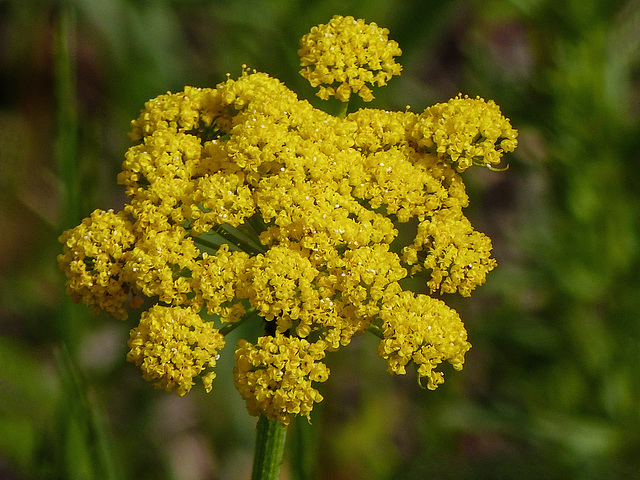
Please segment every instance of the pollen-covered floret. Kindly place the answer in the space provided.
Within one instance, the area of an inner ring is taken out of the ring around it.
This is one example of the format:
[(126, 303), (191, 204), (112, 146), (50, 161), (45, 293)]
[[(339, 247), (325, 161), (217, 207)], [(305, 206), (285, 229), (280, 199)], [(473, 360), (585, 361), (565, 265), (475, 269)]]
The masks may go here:
[(129, 279), (136, 289), (148, 297), (157, 297), (162, 302), (168, 304), (181, 305), (189, 302), (189, 295), (193, 290), (191, 283), (191, 273), (196, 265), (196, 259), (200, 253), (193, 240), (182, 226), (175, 225), (165, 230), (144, 230), (140, 232), (138, 240), (133, 248), (127, 253), (126, 262), (123, 269)]
[[(247, 263), (247, 268), (240, 279), (237, 294), (240, 298), (246, 298), (265, 320), (277, 322), (277, 331), (282, 333), (291, 329), (294, 324), (299, 325), (302, 318), (309, 320), (308, 310), (319, 302), (319, 296), (315, 282), (319, 272), (312, 264), (304, 252), (297, 248), (293, 244), (291, 248), (283, 246), (272, 246), (265, 255), (260, 254), (251, 258)], [(309, 332), (301, 328), (298, 334), (303, 337)]]
[(330, 371), (321, 360), (325, 357), (324, 342), (311, 343), (305, 339), (278, 334), (274, 337), (270, 336), (261, 336), (255, 345), (241, 338), (235, 351), (234, 384), (246, 402), (249, 413), (256, 416), (264, 413), (269, 419), (281, 421), (285, 426), (289, 424), (292, 415), (309, 416), (314, 404), (322, 401), (323, 397), (312, 384), (326, 381)]
[(161, 306), (157, 304), (142, 314), (139, 325), (131, 330), (127, 359), (142, 369), (144, 379), (153, 382), (156, 387), (182, 396), (189, 392), (194, 384), (194, 377), (201, 376), (206, 391), (210, 392), (216, 373), (212, 370), (216, 365), (219, 351), (226, 345), (224, 338), (211, 322), (205, 322), (198, 313), (189, 308)]
[(348, 101), (352, 93), (356, 93), (365, 101), (370, 101), (374, 98), (371, 90), (367, 85), (384, 86), (392, 76), (401, 74), (401, 66), (395, 62), (394, 58), (402, 53), (396, 41), (388, 39), (389, 30), (380, 27), (375, 23), (366, 24), (364, 20), (348, 16), (335, 15), (328, 23), (313, 27), (309, 33), (302, 38), (298, 54), (303, 68), (300, 72), (310, 83), (313, 87), (320, 87), (317, 95), (325, 100), (332, 96), (343, 102)]

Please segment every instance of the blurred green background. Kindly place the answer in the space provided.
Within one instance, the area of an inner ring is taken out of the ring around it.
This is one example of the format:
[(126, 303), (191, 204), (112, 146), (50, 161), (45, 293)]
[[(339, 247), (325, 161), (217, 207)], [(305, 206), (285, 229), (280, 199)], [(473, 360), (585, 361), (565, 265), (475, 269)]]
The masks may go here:
[(280, 78), (302, 97), (318, 103), (298, 71), (297, 42), (314, 24), (325, 23), (335, 14), (352, 15), (388, 28), (403, 50), (403, 75), (375, 93), (374, 108), (419, 110), (460, 93), (495, 99), (520, 133), (520, 144), (504, 174), (474, 168), (464, 173), (472, 203), (467, 212), (473, 223), (492, 238), (499, 266), (471, 299), (446, 298), (461, 314), (473, 345), (462, 373), (446, 369), (447, 382), (434, 392), (418, 389), (413, 375), (392, 379), (376, 354), (374, 336), (364, 336), (328, 359), (332, 377), (320, 388), (326, 399), (313, 411), (313, 425), (293, 424), (282, 478), (311, 479), (640, 479), (640, 189), (640, 1), (597, 0), (472, 0), (468, 1), (362, 0), (175, 1), (165, 0), (0, 0), (0, 479), (36, 479), (245, 479), (250, 472), (255, 420), (248, 416), (231, 380), (233, 337), (221, 360), (213, 392), (207, 395), (199, 387), (183, 399), (156, 391), (125, 358), (130, 321), (118, 322), (69, 303), (56, 262), (58, 235), (97, 208), (121, 208), (125, 200), (115, 179), (128, 143), (126, 132), (146, 100), (187, 85), (212, 86), (240, 73), (242, 63)]

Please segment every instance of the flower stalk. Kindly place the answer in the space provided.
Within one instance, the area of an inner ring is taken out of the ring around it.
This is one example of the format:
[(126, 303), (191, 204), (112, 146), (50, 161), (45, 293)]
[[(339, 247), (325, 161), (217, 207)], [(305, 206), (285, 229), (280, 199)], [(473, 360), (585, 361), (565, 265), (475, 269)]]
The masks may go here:
[(263, 414), (258, 419), (256, 430), (256, 437), (253, 466), (251, 480), (277, 480), (279, 477), (280, 469), (283, 461), (286, 433), (286, 429), (280, 421), (276, 420), (271, 420)]
[(347, 116), (349, 104), (349, 100), (344, 102), (340, 102), (336, 116), (339, 118), (344, 118)]

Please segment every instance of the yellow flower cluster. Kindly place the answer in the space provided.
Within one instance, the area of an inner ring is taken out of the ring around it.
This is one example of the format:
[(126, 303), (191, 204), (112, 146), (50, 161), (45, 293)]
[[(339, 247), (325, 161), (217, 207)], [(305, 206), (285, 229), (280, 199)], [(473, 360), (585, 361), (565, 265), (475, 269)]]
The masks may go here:
[(301, 47), (298, 52), (302, 68), (300, 72), (310, 83), (313, 87), (320, 87), (317, 95), (324, 100), (334, 96), (342, 102), (347, 102), (352, 93), (357, 93), (366, 103), (374, 99), (373, 94), (368, 85), (384, 86), (392, 76), (401, 74), (401, 65), (396, 63), (394, 57), (402, 54), (397, 42), (388, 39), (389, 29), (381, 28), (375, 23), (366, 24), (362, 19), (357, 20), (353, 17), (336, 15), (326, 24), (315, 26), (301, 40)]
[(383, 322), (382, 329), (384, 336), (378, 347), (378, 354), (388, 362), (388, 372), (396, 374), (406, 374), (406, 364), (412, 362), (417, 365), (417, 375), (421, 384), (426, 378), (426, 387), (433, 390), (444, 381), (443, 373), (433, 369), (444, 360), (449, 361), (457, 371), (462, 369), (465, 354), (470, 348), (464, 326), (456, 311), (450, 308), (443, 301), (424, 295), (404, 291), (394, 297), (379, 314)]
[(74, 302), (83, 302), (95, 312), (105, 311), (117, 318), (124, 319), (127, 315), (125, 304), (132, 299), (124, 271), (127, 256), (135, 241), (131, 223), (127, 219), (126, 214), (122, 212), (95, 210), (90, 217), (84, 219), (80, 225), (64, 232), (60, 239), (64, 246), (64, 253), (58, 257), (59, 265), (67, 278), (66, 289)]
[[(193, 378), (216, 366), (219, 351), (225, 346), (225, 339), (211, 322), (205, 322), (198, 313), (189, 308), (171, 307), (156, 305), (142, 314), (139, 326), (132, 330), (128, 344), (130, 349), (126, 358), (142, 368), (144, 380), (155, 381), (155, 387), (164, 389), (168, 392), (175, 391), (180, 397), (189, 392), (194, 383)], [(215, 371), (209, 371), (201, 377), (207, 393), (212, 390), (212, 383), (216, 375)]]
[(448, 160), (461, 172), (474, 165), (500, 170), (494, 166), (499, 164), (503, 153), (513, 152), (517, 145), (517, 132), (506, 118), (502, 116), (500, 109), (492, 100), (485, 102), (480, 96), (473, 99), (466, 96), (459, 95), (446, 103), (439, 103), (425, 110), (411, 135), (418, 146), (435, 155)]
[[(195, 377), (200, 376), (209, 391), (218, 352), (224, 345), (224, 335), (246, 321), (264, 321), (265, 333), (253, 344), (241, 339), (236, 350), (235, 383), (252, 414), (264, 414), (287, 425), (292, 415), (308, 416), (314, 403), (323, 399), (312, 383), (326, 381), (329, 371), (320, 361), (327, 353), (349, 344), (354, 335), (370, 330), (381, 338), (378, 352), (393, 374), (404, 374), (408, 365), (414, 365), (422, 386), (434, 389), (444, 377), (435, 369), (446, 360), (459, 369), (470, 346), (458, 314), (440, 300), (403, 290), (401, 283), (408, 275), (421, 278), (432, 293), (459, 293), (467, 297), (495, 266), (489, 238), (474, 230), (462, 211), (469, 201), (459, 172), (473, 164), (492, 167), (516, 145), (516, 133), (493, 102), (457, 97), (446, 104), (429, 107), (421, 114), (362, 109), (339, 119), (312, 107), (276, 79), (245, 69), (242, 75), (211, 88), (186, 87), (182, 93), (167, 93), (149, 101), (131, 128), (132, 147), (127, 151), (119, 179), (130, 199), (121, 212), (96, 211), (79, 225), (60, 236), (65, 248), (58, 261), (67, 278), (67, 290), (74, 300), (125, 319), (127, 305), (154, 304), (131, 332), (129, 359), (141, 367), (144, 377), (163, 389), (183, 395), (191, 389)], [(349, 18), (335, 17), (328, 26), (317, 27), (304, 41), (313, 78), (320, 79), (319, 64), (327, 68), (318, 84), (340, 82), (367, 96), (363, 81), (383, 83), (400, 68), (392, 60), (400, 52), (382, 28)], [(331, 62), (321, 55), (325, 50), (334, 52)], [(356, 59), (342, 65), (353, 51)]]
[(253, 345), (244, 339), (239, 342), (235, 355), (236, 365), (234, 369), (235, 385), (246, 402), (249, 413), (256, 416), (264, 413), (268, 418), (280, 420), (285, 426), (289, 424), (292, 414), (309, 417), (314, 403), (320, 402), (324, 397), (312, 386), (312, 382), (325, 382), (329, 374), (328, 368), (320, 361), (325, 355), (323, 341), (311, 343), (305, 339), (277, 334), (274, 336), (264, 336), (259, 338), (257, 344)]
[(470, 296), (473, 289), (485, 282), (486, 274), (496, 266), (496, 259), (490, 258), (491, 242), (487, 236), (474, 230), (469, 221), (459, 210), (441, 210), (419, 222), (413, 244), (404, 247), (402, 252), (404, 261), (410, 265), (417, 264), (412, 267), (412, 274), (421, 271), (423, 267), (431, 272), (427, 285), (432, 293), (453, 293), (457, 291), (463, 296)]

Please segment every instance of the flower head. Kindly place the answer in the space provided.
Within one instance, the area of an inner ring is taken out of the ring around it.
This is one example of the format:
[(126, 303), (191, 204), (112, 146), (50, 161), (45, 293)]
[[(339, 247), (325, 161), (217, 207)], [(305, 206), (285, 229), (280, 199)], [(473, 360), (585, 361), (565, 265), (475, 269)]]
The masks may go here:
[(378, 348), (379, 355), (387, 360), (389, 372), (395, 374), (405, 374), (407, 364), (414, 363), (420, 384), (432, 390), (445, 381), (443, 374), (434, 369), (443, 361), (449, 361), (457, 371), (463, 368), (464, 354), (472, 347), (467, 340), (467, 333), (457, 313), (440, 300), (424, 295), (416, 295), (409, 292), (403, 292), (394, 298), (380, 314), (383, 336)]
[(224, 338), (211, 322), (205, 322), (198, 313), (189, 308), (156, 306), (142, 314), (139, 325), (132, 330), (128, 344), (130, 348), (127, 358), (140, 367), (146, 380), (155, 382), (156, 387), (182, 396), (189, 392), (194, 384), (193, 378), (205, 371), (209, 371), (202, 378), (207, 393), (211, 390), (213, 380), (216, 375), (212, 368), (216, 366), (218, 353), (225, 345)]
[(404, 260), (413, 266), (412, 273), (419, 272), (424, 268), (429, 276), (427, 284), (431, 292), (450, 293), (458, 292), (463, 296), (470, 296), (472, 290), (485, 282), (487, 273), (497, 266), (496, 260), (491, 257), (492, 246), (489, 237), (475, 230), (459, 209), (443, 209), (419, 223), (416, 236), (412, 244), (405, 247), (402, 252)]
[[(186, 87), (182, 92), (163, 94), (149, 101), (131, 127), (132, 141), (118, 177), (129, 199), (122, 212), (96, 210), (78, 226), (63, 233), (59, 265), (67, 276), (67, 290), (74, 300), (124, 319), (127, 306), (153, 305), (141, 314), (139, 325), (131, 330), (128, 358), (142, 369), (143, 377), (166, 391), (187, 394), (199, 376), (210, 392), (218, 353), (225, 344), (224, 335), (245, 322), (257, 321), (265, 333), (256, 340), (241, 339), (236, 347), (234, 379), (250, 413), (289, 423), (293, 415), (309, 416), (314, 404), (323, 400), (314, 384), (326, 381), (329, 371), (322, 361), (326, 354), (349, 344), (355, 336), (369, 330), (381, 337), (378, 352), (392, 374), (404, 374), (414, 364), (420, 384), (433, 389), (444, 380), (437, 367), (446, 360), (459, 370), (470, 347), (459, 315), (434, 295), (457, 293), (467, 297), (495, 266), (490, 238), (475, 230), (463, 212), (469, 201), (460, 172), (475, 164), (496, 170), (502, 155), (515, 149), (517, 134), (494, 102), (460, 96), (419, 113), (362, 109), (339, 118), (312, 107), (278, 80), (245, 68), (239, 79), (228, 79), (213, 88)], [(370, 101), (370, 84), (383, 85), (401, 69), (393, 60), (401, 52), (386, 30), (350, 17), (335, 16), (328, 24), (315, 27), (301, 41), (302, 74), (326, 97), (335, 96), (345, 103), (353, 92)], [(413, 293), (403, 287), (406, 278), (422, 283), (430, 295)]]
[(388, 39), (389, 30), (380, 27), (375, 23), (366, 24), (364, 20), (352, 17), (336, 15), (326, 25), (322, 24), (312, 28), (310, 32), (302, 38), (298, 54), (303, 68), (300, 72), (310, 83), (313, 87), (320, 87), (318, 94), (319, 98), (327, 99), (332, 96), (343, 102), (348, 101), (351, 94), (356, 93), (365, 101), (370, 101), (374, 98), (371, 90), (367, 85), (385, 85), (392, 76), (401, 74), (401, 66), (395, 62), (394, 58), (402, 53), (396, 41)]
[(280, 420), (284, 425), (288, 425), (292, 415), (300, 415), (308, 417), (315, 403), (320, 402), (324, 397), (312, 386), (312, 382), (324, 382), (328, 378), (329, 370), (320, 360), (325, 356), (323, 342), (311, 343), (304, 339), (280, 335), (260, 337), (257, 344), (253, 345), (245, 340), (240, 340), (235, 354), (236, 364), (234, 368), (234, 382), (242, 397), (246, 400), (249, 413), (256, 415), (265, 414), (268, 418)]
[(91, 215), (83, 220), (81, 224), (63, 233), (59, 239), (63, 245), (63, 254), (58, 256), (59, 266), (67, 278), (66, 289), (74, 302), (83, 302), (96, 313), (104, 311), (122, 320), (127, 317), (125, 306), (130, 297), (130, 283), (125, 271), (126, 259), (135, 242), (132, 224), (128, 220), (126, 214), (122, 212), (95, 210)]
[(440, 103), (426, 109), (419, 117), (412, 132), (412, 136), (417, 145), (436, 155), (450, 161), (460, 173), (473, 165), (483, 166), (494, 170), (500, 162), (503, 153), (512, 152), (517, 145), (517, 131), (513, 129), (508, 119), (503, 116), (497, 104), (493, 100), (486, 101), (478, 96), (474, 99), (460, 94), (446, 103)]

